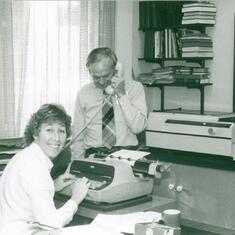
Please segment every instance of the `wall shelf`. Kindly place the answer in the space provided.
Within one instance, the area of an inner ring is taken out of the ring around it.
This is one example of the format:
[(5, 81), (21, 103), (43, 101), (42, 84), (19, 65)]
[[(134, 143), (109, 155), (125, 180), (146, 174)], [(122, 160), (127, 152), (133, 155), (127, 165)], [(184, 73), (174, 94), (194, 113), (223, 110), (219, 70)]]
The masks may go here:
[(212, 57), (187, 57), (181, 58), (183, 57), (180, 57), (176, 58), (138, 58), (139, 61), (145, 61), (149, 63), (156, 63), (160, 65), (162, 67), (164, 66), (165, 62), (172, 61), (181, 61), (192, 62), (200, 64), (201, 67), (204, 67), (205, 65), (205, 60), (211, 60), (214, 58)]
[(208, 86), (212, 85), (212, 83), (198, 84), (179, 84), (171, 83), (169, 84), (159, 84), (145, 85), (148, 87), (155, 87), (159, 88), (161, 92), (160, 97), (161, 95), (161, 106), (160, 111), (165, 111), (165, 87), (185, 87), (189, 89), (199, 89), (200, 93), (200, 114), (204, 114), (204, 101), (205, 95), (204, 97), (205, 87)]

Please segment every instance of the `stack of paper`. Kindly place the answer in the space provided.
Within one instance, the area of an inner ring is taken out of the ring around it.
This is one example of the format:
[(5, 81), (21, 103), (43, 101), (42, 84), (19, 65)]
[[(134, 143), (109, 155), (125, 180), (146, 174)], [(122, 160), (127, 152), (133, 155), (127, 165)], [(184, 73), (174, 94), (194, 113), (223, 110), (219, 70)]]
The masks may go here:
[(91, 224), (97, 226), (101, 228), (109, 229), (120, 232), (121, 233), (129, 233), (134, 234), (135, 230), (135, 224), (140, 223), (154, 222), (158, 222), (161, 218), (161, 213), (156, 212), (152, 211), (149, 211), (145, 212), (139, 212), (126, 214), (118, 215), (98, 214)]

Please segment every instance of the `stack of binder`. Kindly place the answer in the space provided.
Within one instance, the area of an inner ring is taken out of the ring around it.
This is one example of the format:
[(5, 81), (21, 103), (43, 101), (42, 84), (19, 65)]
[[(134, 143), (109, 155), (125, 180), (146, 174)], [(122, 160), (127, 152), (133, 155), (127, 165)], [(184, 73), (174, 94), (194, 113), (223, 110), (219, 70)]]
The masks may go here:
[(184, 67), (177, 69), (174, 75), (175, 81), (175, 83), (180, 84), (187, 85), (192, 84), (190, 85), (197, 84), (203, 84), (210, 83), (210, 73), (207, 67), (203, 68), (195, 67)]
[(213, 56), (213, 45), (212, 38), (206, 34), (199, 33), (201, 34), (190, 34), (182, 36), (180, 40), (181, 45), (182, 55), (183, 58), (192, 57), (208, 57), (212, 58)]
[(17, 137), (13, 138), (1, 138), (0, 141), (0, 177), (4, 169), (12, 157), (19, 151), (24, 147), (24, 139), (21, 137)]
[(192, 24), (203, 24), (214, 25), (216, 22), (216, 11), (217, 11), (216, 7), (214, 3), (206, 2), (194, 2), (196, 3), (191, 3), (183, 4), (182, 11), (183, 15), (182, 19), (182, 23), (183, 25)]
[(174, 81), (174, 77), (173, 75), (175, 71), (175, 68), (171, 66), (167, 66), (165, 67), (157, 68), (152, 70), (152, 75), (155, 80), (154, 83), (157, 84), (164, 84), (173, 83)]
[(138, 81), (145, 85), (152, 85), (154, 83), (155, 79), (152, 75), (152, 73), (140, 73), (137, 78)]

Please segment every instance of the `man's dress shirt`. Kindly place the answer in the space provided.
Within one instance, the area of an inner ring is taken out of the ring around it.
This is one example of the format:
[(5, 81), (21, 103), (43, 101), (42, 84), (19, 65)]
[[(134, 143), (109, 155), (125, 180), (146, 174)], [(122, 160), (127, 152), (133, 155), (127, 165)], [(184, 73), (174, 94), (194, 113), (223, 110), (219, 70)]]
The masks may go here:
[[(71, 147), (72, 153), (72, 159), (84, 157), (85, 150), (92, 147), (102, 147), (102, 109), (103, 91), (95, 86), (92, 82), (84, 86), (77, 94), (73, 124), (73, 135), (80, 134)], [(145, 95), (143, 85), (139, 82), (131, 80), (126, 80), (125, 83), (126, 94), (119, 98), (116, 95), (112, 96), (114, 109), (116, 133), (116, 142), (115, 146), (133, 146), (139, 144), (136, 135), (144, 130), (147, 124), (147, 111)], [(86, 128), (84, 128), (88, 122), (90, 122)]]
[(36, 143), (32, 143), (29, 147), (27, 147), (13, 157), (6, 167), (0, 181), (0, 234), (14, 234), (13, 230), (18, 234), (29, 234), (33, 230), (32, 226), (27, 223), (28, 221), (32, 221), (56, 227), (61, 227), (70, 222), (77, 209), (77, 205), (73, 200), (69, 200), (60, 208), (56, 210), (53, 199), (55, 190), (54, 187), (54, 183), (50, 175), (50, 171), (52, 167), (52, 163), (49, 158), (45, 155), (41, 149)]

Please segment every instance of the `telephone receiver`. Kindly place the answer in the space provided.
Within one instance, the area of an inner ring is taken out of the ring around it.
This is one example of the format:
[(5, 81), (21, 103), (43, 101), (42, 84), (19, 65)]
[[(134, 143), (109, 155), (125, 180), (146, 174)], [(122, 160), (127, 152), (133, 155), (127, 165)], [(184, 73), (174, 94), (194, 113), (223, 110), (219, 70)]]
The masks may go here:
[[(117, 60), (117, 64), (116, 64), (114, 76), (118, 77), (122, 77), (124, 76), (124, 72), (122, 64), (118, 61)], [(105, 93), (108, 95), (113, 95), (115, 92), (114, 88), (110, 85), (105, 88)]]
[(105, 93), (108, 95), (113, 95), (114, 93), (114, 88), (110, 85), (105, 88)]

